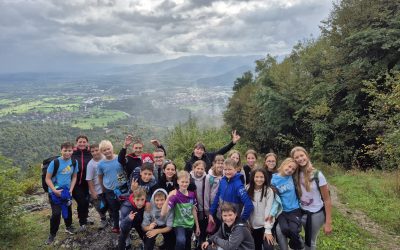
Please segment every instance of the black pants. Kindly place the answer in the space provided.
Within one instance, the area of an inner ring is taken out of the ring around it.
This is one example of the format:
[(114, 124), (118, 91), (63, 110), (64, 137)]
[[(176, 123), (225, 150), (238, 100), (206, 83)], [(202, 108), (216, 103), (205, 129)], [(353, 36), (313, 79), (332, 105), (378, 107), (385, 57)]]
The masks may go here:
[(201, 244), (205, 241), (206, 241), (207, 234), (206, 231), (208, 223), (208, 219), (204, 214), (203, 212), (198, 212), (197, 215), (198, 215), (198, 219), (200, 230), (200, 234), (198, 238), (198, 242), (200, 247), (199, 249), (201, 248)]
[[(175, 246), (175, 235), (173, 229), (171, 229), (171, 231), (162, 234), (164, 239), (164, 243), (162, 247), (164, 249), (169, 250), (173, 250)], [(154, 248), (156, 237), (156, 236), (149, 238), (145, 235), (143, 240), (144, 242), (144, 249), (147, 250), (153, 250)], [(160, 227), (158, 226), (154, 229), (164, 228), (165, 226)]]
[(87, 224), (88, 213), (89, 209), (89, 201), (90, 199), (88, 187), (82, 186), (75, 186), (72, 193), (73, 197), (77, 203), (77, 208), (79, 223), (80, 225), (84, 225)]
[(274, 246), (269, 244), (265, 239), (264, 241), (264, 235), (265, 231), (264, 227), (261, 228), (252, 230), (252, 235), (254, 240), (255, 246), (255, 250), (262, 250), (264, 245), (264, 250), (273, 250), (274, 248)]
[(303, 244), (300, 234), (302, 225), (301, 220), (302, 214), (300, 209), (298, 209), (288, 212), (282, 212), (277, 218), (282, 234), (289, 238), (289, 244), (290, 248), (295, 249), (301, 249)]
[(140, 238), (143, 240), (144, 236), (144, 232), (142, 228), (140, 223), (136, 224), (135, 225), (133, 221), (132, 222), (131, 224), (126, 226), (127, 227), (122, 227), (120, 228), (120, 232), (118, 240), (118, 249), (123, 250), (125, 249), (126, 240), (129, 236), (131, 229), (134, 228), (137, 232)]
[(105, 195), (106, 201), (108, 206), (111, 211), (111, 216), (113, 220), (113, 228), (119, 228), (119, 215), (120, 203), (115, 194), (113, 190), (106, 190)]
[[(52, 213), (50, 220), (50, 234), (54, 235), (54, 237), (57, 233), (59, 228), (62, 212), (61, 207), (62, 206), (54, 204), (49, 194), (49, 199), (51, 207)], [(68, 218), (64, 220), (66, 227), (68, 227), (72, 225), (72, 206), (69, 206), (68, 209)]]

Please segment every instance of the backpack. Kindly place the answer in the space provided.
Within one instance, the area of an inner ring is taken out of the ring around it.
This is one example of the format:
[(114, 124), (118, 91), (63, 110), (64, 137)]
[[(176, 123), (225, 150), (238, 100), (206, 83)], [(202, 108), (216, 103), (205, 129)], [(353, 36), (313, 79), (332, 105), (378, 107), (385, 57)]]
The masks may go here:
[[(314, 180), (316, 184), (321, 197), (321, 199), (324, 203), (324, 201), (321, 191), (319, 183), (319, 179), (318, 176), (320, 171), (318, 170), (317, 169), (314, 173), (314, 175), (312, 179), (313, 180)], [(330, 190), (328, 190), (329, 192), (329, 196), (330, 194)]]
[[(42, 168), (42, 173), (41, 177), (42, 187), (45, 193), (46, 192), (47, 194), (49, 188), (45, 180), (46, 178), (47, 170), (50, 163), (54, 160), (54, 168), (51, 179), (52, 178), (55, 177), (57, 173), (59, 166), (59, 162), (58, 157), (60, 156), (53, 156), (43, 160), (41, 168)], [(76, 160), (70, 160), (72, 161), (73, 171), (74, 173), (76, 165)]]

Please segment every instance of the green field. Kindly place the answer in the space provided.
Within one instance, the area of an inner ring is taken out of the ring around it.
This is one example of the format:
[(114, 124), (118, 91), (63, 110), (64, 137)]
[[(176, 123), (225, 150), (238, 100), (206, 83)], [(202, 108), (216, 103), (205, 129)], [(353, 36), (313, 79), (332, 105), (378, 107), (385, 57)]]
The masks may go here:
[(103, 127), (107, 126), (108, 123), (113, 122), (124, 119), (128, 117), (128, 114), (125, 113), (120, 111), (114, 110), (104, 110), (96, 109), (93, 113), (93, 111), (89, 114), (76, 118), (73, 120), (71, 126), (83, 129), (91, 129), (95, 127)]
[(47, 113), (65, 111), (75, 111), (79, 109), (80, 105), (81, 104), (75, 103), (79, 100), (73, 99), (75, 100), (68, 100), (69, 103), (62, 102), (57, 100), (57, 98), (43, 98), (42, 100), (22, 101), (13, 101), (9, 99), (2, 100), (3, 104), (10, 106), (0, 109), (0, 116), (11, 115), (19, 115), (34, 112), (38, 112)]

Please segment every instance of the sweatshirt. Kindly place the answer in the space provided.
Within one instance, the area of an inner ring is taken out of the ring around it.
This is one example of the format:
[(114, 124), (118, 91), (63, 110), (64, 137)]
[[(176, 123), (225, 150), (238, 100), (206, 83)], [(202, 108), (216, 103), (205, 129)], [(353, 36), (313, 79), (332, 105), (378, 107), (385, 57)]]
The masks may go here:
[(216, 196), (215, 197), (210, 210), (210, 214), (214, 216), (217, 214), (217, 210), (224, 202), (228, 202), (235, 206), (239, 214), (241, 214), (241, 219), (245, 221), (249, 218), (252, 211), (253, 211), (254, 207), (240, 178), (241, 174), (237, 173), (230, 179), (225, 176), (221, 179)]
[(197, 202), (197, 211), (200, 212), (204, 212), (205, 210), (204, 205), (205, 195), (204, 197), (205, 191), (205, 180), (206, 176), (205, 172), (201, 177), (196, 177), (193, 171), (189, 173), (190, 174), (192, 181), (196, 187), (196, 192), (195, 190)]
[(167, 216), (163, 217), (161, 217), (161, 207), (160, 209), (156, 207), (156, 205), (154, 201), (154, 197), (156, 193), (161, 192), (165, 194), (165, 198), (166, 198), (168, 194), (165, 190), (160, 188), (160, 189), (155, 190), (152, 196), (150, 201), (151, 203), (151, 211), (149, 212), (145, 211), (144, 214), (143, 218), (142, 227), (149, 226), (152, 222), (156, 222), (157, 226), (163, 227), (161, 226), (171, 227), (172, 229), (173, 219), (173, 211), (171, 210), (169, 211)]
[(261, 197), (262, 190), (255, 190), (254, 193), (254, 198), (252, 201), (254, 208), (253, 212), (251, 213), (249, 223), (250, 221), (250, 226), (254, 229), (258, 229), (264, 227), (265, 229), (265, 233), (271, 234), (271, 230), (273, 226), (273, 223), (269, 223), (269, 222), (264, 220), (270, 215), (270, 214), (274, 197), (274, 193), (271, 188), (267, 188), (267, 192), (266, 196)]
[(238, 223), (236, 222), (230, 229), (224, 222), (221, 226), (218, 231), (214, 235), (210, 236), (209, 241), (216, 244), (216, 245), (224, 250), (255, 250), (254, 240), (248, 227), (243, 223)]
[(220, 181), (221, 180), (223, 176), (217, 176), (213, 174), (213, 170), (211, 169), (210, 169), (207, 175), (205, 180), (204, 199), (204, 206), (205, 212), (208, 216), (210, 208), (212, 204), (217, 193)]

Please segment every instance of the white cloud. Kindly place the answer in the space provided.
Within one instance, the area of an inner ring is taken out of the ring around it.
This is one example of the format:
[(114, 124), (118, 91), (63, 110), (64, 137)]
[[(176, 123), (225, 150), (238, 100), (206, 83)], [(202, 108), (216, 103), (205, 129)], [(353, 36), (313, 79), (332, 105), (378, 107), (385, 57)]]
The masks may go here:
[(21, 67), (29, 68), (28, 64), (18, 64), (19, 60), (32, 61), (25, 57), (39, 56), (51, 65), (53, 60), (62, 54), (70, 58), (92, 61), (93, 56), (98, 60), (105, 60), (121, 58), (121, 62), (136, 62), (137, 57), (141, 60), (147, 56), (152, 59), (196, 54), (213, 55), (252, 54), (279, 54), (288, 53), (297, 41), (307, 37), (313, 33), (315, 38), (319, 33), (318, 26), (320, 21), (328, 16), (331, 2), (326, 0), (249, 0), (245, 1), (233, 0), (218, 1), (208, 0), (73, 0), (66, 1), (49, 0), (0, 0), (0, 45), (2, 49), (0, 60), (0, 68), (11, 70), (25, 70)]

